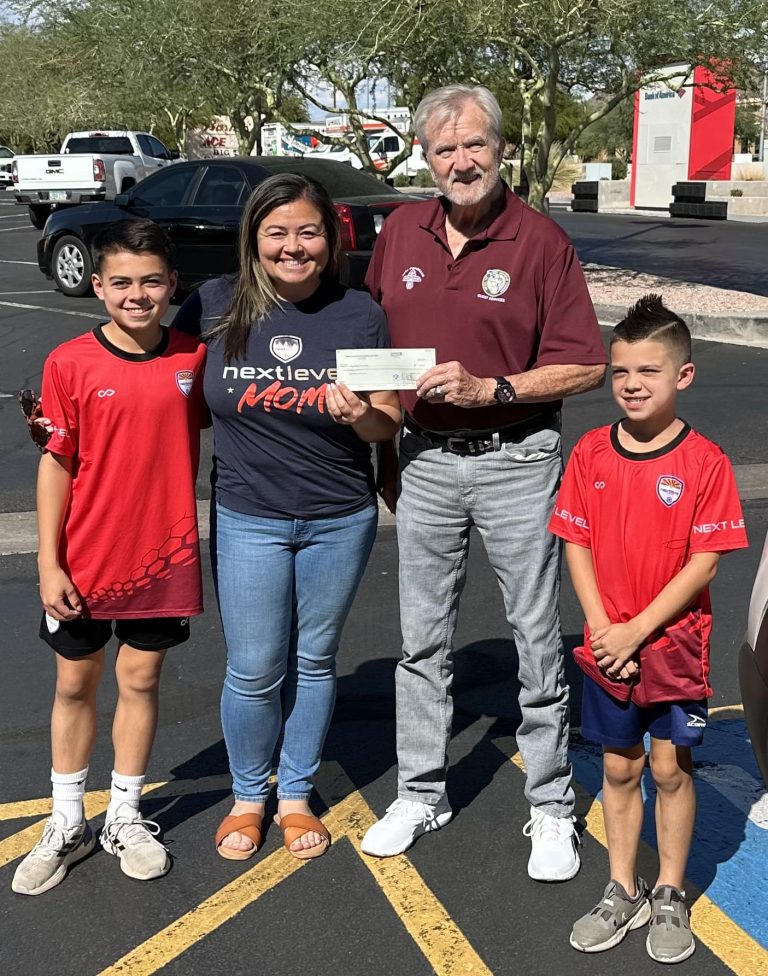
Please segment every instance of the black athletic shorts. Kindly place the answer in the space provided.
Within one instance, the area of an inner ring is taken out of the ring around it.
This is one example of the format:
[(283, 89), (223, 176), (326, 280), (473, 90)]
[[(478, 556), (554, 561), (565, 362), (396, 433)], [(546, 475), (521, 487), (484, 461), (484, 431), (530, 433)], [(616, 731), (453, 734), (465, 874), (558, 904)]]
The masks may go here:
[(152, 651), (168, 649), (188, 641), (190, 630), (188, 617), (176, 617), (110, 620), (77, 618), (70, 621), (58, 621), (43, 612), (40, 629), (40, 637), (62, 657), (76, 659), (92, 654), (105, 646), (114, 633), (118, 640), (137, 649)]

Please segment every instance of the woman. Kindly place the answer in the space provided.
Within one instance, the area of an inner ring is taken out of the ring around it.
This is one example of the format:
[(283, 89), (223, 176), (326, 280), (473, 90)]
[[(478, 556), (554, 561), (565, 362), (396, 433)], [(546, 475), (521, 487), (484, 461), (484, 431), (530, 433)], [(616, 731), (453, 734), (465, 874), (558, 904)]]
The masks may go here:
[(298, 858), (320, 857), (331, 843), (329, 834), (308, 803), (335, 701), (335, 658), (342, 629), (375, 539), (377, 515), (369, 444), (392, 439), (401, 422), (397, 394), (383, 391), (358, 395), (334, 380), (336, 348), (388, 346), (385, 316), (368, 295), (339, 285), (340, 231), (337, 213), (327, 192), (315, 181), (291, 173), (265, 179), (255, 190), (243, 214), (239, 242), (240, 272), (235, 280), (224, 278), (205, 284), (178, 313), (176, 325), (186, 331), (208, 330), (205, 394), (214, 421), (215, 559), (218, 596), (228, 655), (222, 702), (222, 722), (233, 779), (234, 805), (216, 832), (216, 850), (227, 859), (247, 859), (259, 848), (273, 752), (282, 734), (277, 780), (278, 813), (274, 821), (282, 828), (287, 849)]

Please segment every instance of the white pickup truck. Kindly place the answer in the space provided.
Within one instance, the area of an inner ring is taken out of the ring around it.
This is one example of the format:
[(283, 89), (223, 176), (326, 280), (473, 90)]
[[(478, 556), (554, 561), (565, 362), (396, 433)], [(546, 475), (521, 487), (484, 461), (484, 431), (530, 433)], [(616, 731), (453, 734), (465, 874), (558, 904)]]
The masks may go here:
[(30, 220), (34, 227), (41, 228), (52, 211), (59, 208), (87, 202), (109, 200), (126, 191), (149, 174), (179, 158), (178, 152), (171, 152), (155, 137), (147, 133), (121, 130), (73, 132), (66, 136), (59, 153), (15, 156), (12, 165), (12, 179), (16, 202), (29, 207)]

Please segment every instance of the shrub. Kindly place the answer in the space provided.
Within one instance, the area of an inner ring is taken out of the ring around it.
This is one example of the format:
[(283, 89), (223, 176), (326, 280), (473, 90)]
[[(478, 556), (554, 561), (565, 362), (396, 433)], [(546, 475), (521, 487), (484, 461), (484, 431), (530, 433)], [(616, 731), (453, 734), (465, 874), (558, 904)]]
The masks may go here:
[(732, 188), (730, 191), (730, 197), (743, 197), (743, 190), (740, 188)]
[(418, 170), (413, 179), (413, 185), (420, 187), (434, 187), (435, 185), (432, 175), (428, 168)]
[(624, 180), (627, 176), (627, 164), (626, 160), (616, 157), (611, 160), (612, 173), (610, 177), (614, 180)]
[(399, 173), (394, 176), (393, 181), (393, 185), (396, 187), (406, 187), (411, 185), (411, 181), (409, 177), (404, 173)]

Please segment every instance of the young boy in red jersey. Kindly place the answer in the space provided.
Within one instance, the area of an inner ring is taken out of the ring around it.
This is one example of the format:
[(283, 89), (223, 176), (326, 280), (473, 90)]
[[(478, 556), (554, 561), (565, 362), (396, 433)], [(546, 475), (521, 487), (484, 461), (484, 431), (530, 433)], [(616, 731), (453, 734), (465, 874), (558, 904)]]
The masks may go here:
[(38, 895), (61, 883), (70, 865), (88, 855), (97, 840), (84, 817), (83, 802), (88, 765), (96, 733), (96, 695), (113, 626), (119, 643), (115, 668), (119, 694), (112, 729), (115, 754), (110, 801), (100, 839), (103, 849), (119, 858), (122, 871), (133, 879), (148, 880), (165, 874), (171, 865), (166, 849), (155, 837), (160, 828), (140, 816), (139, 801), (157, 722), (159, 677), (166, 649), (188, 640), (190, 616), (202, 613), (202, 588), (194, 486), (199, 458), (199, 430), (207, 416), (201, 392), (205, 350), (198, 340), (160, 325), (176, 286), (170, 242), (160, 227), (148, 220), (119, 222), (105, 229), (94, 242), (94, 290), (105, 305), (110, 321), (52, 351), (44, 366), (42, 396), (52, 433), (40, 462), (37, 490), (40, 592), (44, 610), (39, 636), (56, 652), (57, 676), (51, 723), (53, 809), (39, 842), (16, 869), (11, 888), (21, 894)]
[[(691, 748), (701, 743), (707, 718), (709, 639), (712, 621), (708, 587), (716, 573), (720, 554), (748, 545), (732, 467), (720, 448), (693, 430), (676, 413), (676, 397), (694, 381), (690, 334), (683, 320), (663, 306), (660, 296), (648, 295), (635, 305), (611, 336), (612, 392), (625, 417), (618, 423), (589, 432), (573, 448), (549, 527), (566, 541), (566, 560), (586, 620), (584, 644), (573, 653), (585, 674), (581, 734), (602, 745), (604, 758), (603, 803), (611, 879), (598, 906), (574, 923), (570, 943), (581, 952), (601, 952), (619, 943), (629, 931), (650, 922), (646, 945), (650, 957), (661, 963), (679, 963), (695, 950), (682, 886), (696, 817)], [(660, 871), (652, 892), (635, 870), (643, 816), (641, 781), (645, 764), (644, 733), (650, 732), (650, 764), (657, 791), (655, 812)]]

